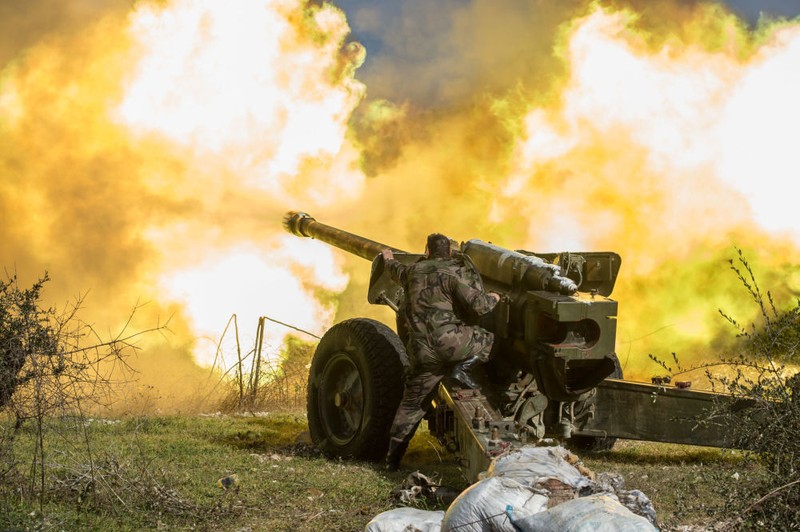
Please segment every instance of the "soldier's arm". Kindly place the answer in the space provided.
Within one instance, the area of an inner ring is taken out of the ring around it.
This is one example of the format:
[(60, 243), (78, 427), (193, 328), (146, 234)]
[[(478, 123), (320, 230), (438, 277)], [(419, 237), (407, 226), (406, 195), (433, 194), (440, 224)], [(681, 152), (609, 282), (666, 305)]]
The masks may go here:
[(381, 253), (383, 257), (385, 267), (394, 281), (404, 286), (405, 284), (405, 278), (407, 274), (407, 266), (398, 261), (394, 257), (393, 252), (389, 249), (384, 249)]
[(499, 295), (493, 292), (486, 292), (479, 277), (476, 278), (468, 275), (463, 275), (458, 278), (456, 292), (464, 304), (470, 308), (479, 316), (483, 315), (493, 310), (500, 298)]

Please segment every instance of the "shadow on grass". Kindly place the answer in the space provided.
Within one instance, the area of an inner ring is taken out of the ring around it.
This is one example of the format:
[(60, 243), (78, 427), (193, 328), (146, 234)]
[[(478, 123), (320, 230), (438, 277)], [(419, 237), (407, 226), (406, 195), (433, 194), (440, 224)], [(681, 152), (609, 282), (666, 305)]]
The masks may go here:
[(236, 449), (247, 450), (262, 453), (269, 453), (288, 454), (296, 456), (315, 457), (321, 456), (321, 452), (313, 446), (307, 431), (307, 422), (302, 416), (288, 414), (266, 417), (242, 418), (239, 425), (245, 424), (248, 429), (233, 431), (211, 437), (212, 441), (229, 446)]
[(583, 458), (587, 458), (611, 464), (663, 465), (720, 464), (735, 464), (740, 463), (746, 459), (746, 453), (739, 451), (707, 447), (634, 441), (618, 441), (612, 450), (592, 453), (578, 453)]

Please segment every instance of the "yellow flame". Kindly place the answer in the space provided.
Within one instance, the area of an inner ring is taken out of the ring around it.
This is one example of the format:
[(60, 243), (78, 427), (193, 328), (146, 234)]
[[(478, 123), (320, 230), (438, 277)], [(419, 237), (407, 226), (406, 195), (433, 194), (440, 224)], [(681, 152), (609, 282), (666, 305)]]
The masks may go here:
[[(30, 278), (47, 267), (54, 279), (51, 295), (56, 302), (76, 293), (91, 291), (83, 315), (100, 330), (116, 330), (137, 301), (150, 303), (139, 309), (133, 326), (149, 327), (175, 313), (169, 325), (175, 334), (143, 340), (135, 366), (141, 371), (143, 385), (157, 385), (152, 394), (166, 403), (192, 396), (194, 388), (207, 389), (206, 374), (191, 363), (210, 364), (229, 316), (238, 314), (244, 353), (249, 348), (259, 315), (268, 315), (318, 334), (333, 320), (334, 305), (314, 297), (322, 290), (341, 290), (347, 279), (331, 249), (316, 242), (300, 242), (281, 233), (279, 220), (289, 204), (311, 208), (358, 199), (365, 180), (357, 165), (359, 153), (346, 138), (348, 117), (364, 96), (364, 86), (353, 78), (355, 69), (363, 59), (363, 48), (343, 42), (349, 31), (342, 12), (328, 4), (317, 6), (292, 0), (219, 2), (208, 0), (177, 0), (171, 3), (141, 2), (125, 17), (111, 15), (79, 33), (42, 41), (6, 68), (0, 82), (0, 161), (6, 178), (0, 189), (4, 220), (2, 261)], [(265, 342), (278, 346), (289, 330), (272, 324), (267, 329)]]
[[(240, 331), (240, 347), (244, 353), (252, 347), (258, 318), (266, 315), (320, 336), (324, 333), (324, 327), (333, 321), (333, 310), (318, 303), (310, 287), (323, 287), (332, 291), (342, 291), (347, 283), (347, 279), (331, 256), (311, 241), (298, 241), (287, 236), (278, 246), (273, 244), (260, 248), (253, 246), (223, 251), (223, 257), (212, 256), (204, 263), (189, 269), (165, 274), (159, 280), (163, 292), (172, 299), (185, 304), (193, 330), (206, 336), (207, 343), (197, 345), (195, 356), (202, 365), (210, 366), (214, 365), (222, 327), (235, 313)], [(232, 354), (238, 352), (232, 328), (220, 347), (219, 353), (233, 364)], [(278, 345), (289, 330), (270, 325), (265, 334), (267, 342)], [(229, 367), (217, 361), (218, 365)]]
[[(364, 176), (354, 168), (357, 154), (345, 139), (347, 119), (364, 94), (364, 87), (351, 76), (360, 50), (341, 47), (349, 30), (341, 13), (330, 6), (303, 12), (294, 1), (240, 2), (224, 5), (211, 1), (179, 0), (165, 7), (145, 6), (132, 14), (128, 30), (140, 55), (126, 84), (124, 98), (116, 110), (117, 120), (140, 135), (159, 136), (184, 151), (183, 161), (214, 189), (223, 181), (210, 172), (228, 175), (239, 190), (234, 196), (250, 208), (256, 198), (268, 203), (321, 205), (358, 196)], [(159, 283), (171, 297), (184, 303), (195, 330), (204, 337), (218, 338), (221, 324), (236, 313), (242, 326), (254, 329), (258, 316), (264, 313), (321, 334), (321, 324), (331, 322), (331, 312), (321, 307), (291, 268), (301, 260), (330, 265), (325, 274), (308, 277), (313, 285), (333, 289), (341, 284), (342, 274), (333, 267), (330, 249), (312, 244), (262, 242), (253, 234), (238, 234), (232, 237), (245, 242), (230, 247), (229, 240), (180, 243), (186, 231), (169, 227), (149, 232), (151, 240), (168, 250), (186, 249), (190, 262), (167, 252)], [(191, 235), (225, 232), (205, 221), (187, 221)], [(212, 202), (225, 201), (228, 190), (220, 190), (214, 198), (202, 198), (205, 212), (217, 208)], [(215, 344), (196, 354), (201, 363), (212, 363)], [(272, 327), (266, 336), (278, 343), (288, 330)]]
[[(293, 0), (275, 0), (268, 2), (233, 2), (223, 7), (212, 1), (178, 0), (165, 7), (145, 5), (132, 14), (128, 31), (140, 53), (126, 86), (124, 99), (117, 109), (118, 118), (131, 129), (147, 133), (160, 133), (176, 144), (192, 147), (202, 156), (208, 153), (224, 158), (224, 166), (240, 175), (247, 185), (260, 185), (273, 194), (285, 193), (289, 181), (301, 171), (301, 165), (311, 157), (332, 163), (345, 149), (346, 120), (365, 92), (342, 61), (340, 49), (349, 29), (340, 12), (329, 6), (304, 14)], [(357, 172), (349, 172), (345, 179), (317, 176), (335, 197), (357, 194), (361, 178)]]

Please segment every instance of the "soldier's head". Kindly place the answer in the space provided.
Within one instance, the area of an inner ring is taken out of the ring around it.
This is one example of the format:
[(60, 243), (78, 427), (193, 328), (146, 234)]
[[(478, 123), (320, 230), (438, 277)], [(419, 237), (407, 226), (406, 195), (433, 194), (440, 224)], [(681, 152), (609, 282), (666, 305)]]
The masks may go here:
[(426, 252), (429, 258), (448, 258), (451, 256), (450, 241), (448, 237), (439, 233), (434, 233), (427, 236)]

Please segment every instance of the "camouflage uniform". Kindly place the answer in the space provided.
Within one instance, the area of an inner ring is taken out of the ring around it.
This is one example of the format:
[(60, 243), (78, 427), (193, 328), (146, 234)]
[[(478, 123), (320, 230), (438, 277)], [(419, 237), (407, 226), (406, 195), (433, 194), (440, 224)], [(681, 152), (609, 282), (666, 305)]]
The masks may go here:
[(467, 325), (456, 315), (456, 308), (471, 311), (480, 316), (492, 310), (497, 302), (484, 291), (480, 277), (474, 269), (452, 259), (424, 259), (410, 265), (405, 265), (395, 260), (387, 261), (386, 266), (392, 278), (404, 288), (405, 296), (402, 311), (408, 327), (407, 349), (410, 365), (403, 396), (391, 428), (390, 455), (394, 451), (401, 456), (425, 413), (423, 406), (431, 397), (440, 381), (456, 363), (475, 357), (488, 360), (493, 341), (493, 334), (479, 327)]

